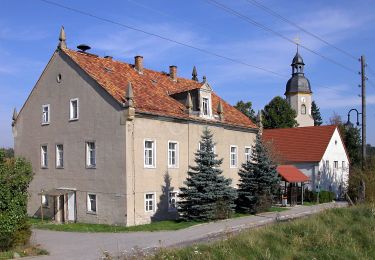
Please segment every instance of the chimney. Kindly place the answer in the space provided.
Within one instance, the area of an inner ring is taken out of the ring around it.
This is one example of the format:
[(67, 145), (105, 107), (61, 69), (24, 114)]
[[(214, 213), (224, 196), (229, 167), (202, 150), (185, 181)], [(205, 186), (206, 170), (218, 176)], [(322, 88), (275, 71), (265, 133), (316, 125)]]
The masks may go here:
[(137, 72), (141, 74), (143, 73), (143, 56), (138, 56), (140, 55), (134, 57), (135, 61), (134, 67)]
[(177, 66), (173, 65), (172, 65), (168, 67), (170, 68), (170, 70), (169, 77), (170, 75), (170, 79), (174, 80), (172, 81), (177, 81)]

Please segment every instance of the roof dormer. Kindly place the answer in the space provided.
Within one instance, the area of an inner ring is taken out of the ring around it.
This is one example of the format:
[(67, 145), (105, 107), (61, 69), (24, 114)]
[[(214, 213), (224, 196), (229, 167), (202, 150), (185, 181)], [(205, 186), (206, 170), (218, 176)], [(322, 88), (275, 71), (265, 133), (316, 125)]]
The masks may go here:
[(203, 84), (199, 91), (200, 112), (200, 116), (204, 118), (211, 119), (213, 119), (212, 98), (211, 96), (212, 90), (211, 86), (204, 80)]

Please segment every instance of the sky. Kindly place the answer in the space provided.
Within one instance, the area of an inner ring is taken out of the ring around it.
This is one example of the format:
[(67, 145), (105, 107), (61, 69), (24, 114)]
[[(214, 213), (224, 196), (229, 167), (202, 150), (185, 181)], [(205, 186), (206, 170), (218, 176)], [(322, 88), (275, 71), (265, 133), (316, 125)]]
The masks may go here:
[[(143, 55), (145, 67), (159, 71), (169, 71), (169, 65), (178, 65), (178, 76), (189, 78), (195, 64), (200, 80), (204, 74), (214, 91), (232, 105), (240, 100), (251, 101), (256, 112), (261, 109), (274, 97), (284, 95), (285, 85), (291, 74), (291, 62), (296, 50), (296, 45), (277, 35), (291, 39), (299, 39), (300, 44), (313, 51), (299, 48), (305, 63), (305, 75), (310, 81), (314, 99), (319, 107), (325, 124), (334, 113), (340, 114), (345, 122), (350, 108), (361, 109), (359, 63), (358, 58), (365, 54), (367, 65), (367, 142), (375, 146), (375, 51), (374, 47), (375, 37), (375, 2), (367, 0), (359, 1), (333, 0), (297, 1), (255, 0), (336, 47), (330, 46), (254, 5), (252, 0), (240, 0), (234, 1), (214, 0), (271, 29), (274, 33), (260, 28), (215, 6), (209, 0), (169, 1), (124, 0), (120, 1), (66, 0), (58, 3), (116, 22), (110, 23), (49, 4), (41, 0), (1, 0), (0, 16), (0, 147), (13, 147), (11, 120), (13, 109), (20, 110), (57, 46), (60, 27), (65, 26), (68, 48), (75, 49), (81, 42), (92, 46), (90, 52), (103, 56), (109, 55), (122, 62), (133, 63), (135, 55)], [(120, 26), (115, 23), (133, 27), (235, 60), (235, 62)], [(277, 75), (248, 66), (243, 63), (274, 71)], [(335, 48), (343, 50), (352, 56), (344, 54)], [(356, 114), (352, 113), (351, 120), (355, 121)]]

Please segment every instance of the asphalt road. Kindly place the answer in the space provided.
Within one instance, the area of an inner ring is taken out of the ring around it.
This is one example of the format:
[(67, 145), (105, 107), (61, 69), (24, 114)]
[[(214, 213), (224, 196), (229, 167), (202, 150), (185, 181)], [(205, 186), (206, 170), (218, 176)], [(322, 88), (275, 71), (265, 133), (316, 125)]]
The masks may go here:
[(334, 203), (329, 203), (312, 206), (296, 206), (287, 211), (276, 213), (266, 213), (257, 215), (226, 220), (193, 226), (185, 229), (174, 231), (143, 232), (121, 233), (90, 233), (62, 232), (43, 230), (33, 230), (32, 243), (42, 245), (40, 246), (50, 252), (49, 256), (34, 257), (31, 259), (39, 259), (43, 260), (52, 259), (101, 259), (104, 251), (108, 251), (112, 255), (120, 255), (126, 252), (130, 252), (135, 248), (141, 249), (146, 251), (154, 248), (163, 247), (182, 246), (211, 240), (225, 237), (227, 233), (236, 232), (245, 229), (257, 227), (271, 223), (276, 221), (276, 218), (284, 220), (302, 217), (314, 214), (328, 208), (337, 207), (344, 207), (348, 204), (344, 202), (338, 202)]

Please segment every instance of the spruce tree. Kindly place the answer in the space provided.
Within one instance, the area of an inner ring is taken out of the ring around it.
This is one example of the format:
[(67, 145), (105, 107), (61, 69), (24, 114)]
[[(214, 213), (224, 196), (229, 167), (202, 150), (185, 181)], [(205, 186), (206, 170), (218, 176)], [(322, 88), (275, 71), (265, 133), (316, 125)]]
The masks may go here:
[(272, 160), (267, 150), (262, 141), (260, 134), (257, 134), (256, 142), (252, 150), (251, 160), (244, 163), (239, 171), (239, 176), (237, 208), (241, 211), (247, 213), (254, 213), (268, 209), (271, 205), (273, 199), (279, 190), (280, 180), (276, 169), (276, 165)]
[(186, 220), (208, 220), (226, 218), (232, 213), (235, 207), (234, 201), (236, 198), (236, 193), (235, 189), (231, 187), (231, 179), (225, 178), (219, 168), (222, 163), (223, 159), (216, 159), (217, 156), (214, 152), (213, 134), (206, 128), (205, 128), (201, 137), (200, 147), (195, 154), (195, 160), (196, 166), (189, 166), (188, 177), (184, 182), (185, 186), (180, 188), (178, 208), (181, 217)]
[(314, 126), (318, 126), (322, 125), (323, 122), (321, 116), (320, 110), (318, 106), (316, 105), (315, 101), (312, 101), (311, 113), (314, 120)]

